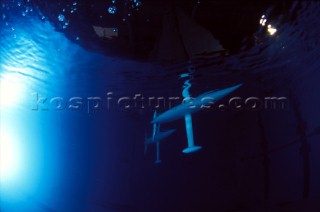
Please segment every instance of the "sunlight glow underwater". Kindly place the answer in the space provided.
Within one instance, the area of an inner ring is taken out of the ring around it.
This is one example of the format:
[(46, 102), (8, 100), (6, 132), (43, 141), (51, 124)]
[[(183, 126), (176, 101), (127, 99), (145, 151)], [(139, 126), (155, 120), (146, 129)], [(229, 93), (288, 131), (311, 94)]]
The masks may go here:
[(27, 114), (22, 115), (17, 107), (20, 105), (22, 99), (21, 95), (26, 87), (21, 82), (17, 74), (11, 73), (6, 73), (1, 79), (0, 92), (1, 90), (0, 103), (1, 114), (0, 123), (1, 128), (0, 131), (0, 188), (1, 202), (9, 197), (15, 199), (18, 195), (17, 194), (26, 189), (29, 189), (32, 184), (31, 179), (38, 174), (34, 171), (36, 153), (34, 155), (36, 148), (32, 145), (33, 141), (27, 141), (27, 138), (32, 137), (32, 136), (26, 134), (29, 129), (21, 128), (21, 124), (27, 121), (25, 115)]
[[(0, 80), (1, 84), (0, 85), (0, 105), (1, 109), (5, 108), (9, 108), (13, 106), (18, 103), (18, 100), (22, 98), (21, 94), (25, 88), (24, 84), (23, 84), (19, 78), (19, 75), (14, 73), (5, 73), (7, 74), (3, 74), (3, 76)], [(11, 71), (9, 67), (4, 66), (4, 70), (6, 70)]]
[[(38, 44), (33, 41), (38, 38), (18, 23), (16, 28), (14, 37), (8, 31), (7, 34), (3, 33), (1, 42), (0, 51), (1, 62), (0, 67), (0, 174), (0, 211), (35, 211), (32, 209), (34, 202), (40, 202), (49, 197), (48, 188), (55, 186), (58, 182), (57, 178), (58, 174), (57, 163), (60, 160), (55, 157), (58, 144), (51, 141), (56, 141), (57, 137), (53, 121), (57, 119), (50, 114), (46, 114), (32, 111), (31, 100), (33, 92), (42, 89), (47, 89), (41, 85), (42, 80), (47, 80), (47, 76), (42, 73), (53, 68), (47, 64), (57, 58), (53, 54), (43, 54), (43, 48), (46, 48), (50, 53), (51, 47), (49, 41), (42, 36), (43, 43)], [(60, 47), (64, 43), (60, 34), (54, 32), (53, 28), (49, 23), (37, 23), (40, 29), (46, 31), (52, 31), (51, 38), (60, 40)], [(54, 68), (58, 68), (62, 69), (62, 64), (54, 64)], [(42, 35), (40, 31), (36, 34)], [(34, 200), (32, 204), (30, 198)]]
[(1, 178), (0, 179), (1, 185), (6, 184), (14, 183), (14, 182), (18, 177), (20, 175), (24, 165), (24, 154), (22, 149), (21, 146), (18, 141), (16, 136), (12, 134), (7, 134), (7, 131), (2, 130), (1, 134), (0, 135), (0, 173)]
[[(13, 130), (9, 130), (7, 126), (10, 119), (14, 117), (7, 118), (3, 113), (7, 113), (11, 109), (9, 108), (14, 108), (15, 104), (18, 104), (21, 97), (21, 93), (25, 88), (23, 84), (19, 80), (18, 74), (12, 73), (7, 73), (2, 75), (0, 86), (0, 105), (2, 116), (1, 116), (0, 147), (0, 183), (1, 187), (15, 182), (20, 175), (23, 168), (23, 163), (25, 159), (23, 156), (24, 152), (22, 146), (20, 145), (21, 139), (17, 134), (12, 132)], [(11, 72), (13, 70), (8, 67), (4, 66), (4, 70)], [(7, 128), (3, 129), (5, 125)]]
[[(14, 186), (23, 173), (25, 168), (26, 157), (24, 149), (22, 143), (22, 139), (17, 132), (20, 130), (12, 130), (16, 124), (12, 122), (17, 119), (11, 116), (13, 109), (18, 104), (21, 97), (21, 93), (23, 92), (24, 86), (19, 80), (18, 74), (12, 73), (6, 73), (2, 75), (0, 87), (0, 102), (1, 116), (0, 123), (1, 127), (0, 136), (0, 186), (2, 189), (7, 188)], [(10, 71), (4, 66), (3, 70)]]

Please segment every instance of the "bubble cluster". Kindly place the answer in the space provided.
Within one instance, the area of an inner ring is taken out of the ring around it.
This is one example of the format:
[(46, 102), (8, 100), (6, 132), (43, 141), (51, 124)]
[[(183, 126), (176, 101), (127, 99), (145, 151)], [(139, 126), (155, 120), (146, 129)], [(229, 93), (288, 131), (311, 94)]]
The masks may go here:
[(59, 14), (58, 16), (58, 20), (61, 22), (65, 21), (65, 16), (63, 14)]
[(27, 17), (28, 15), (32, 15), (34, 12), (33, 5), (30, 0), (26, 0), (24, 1), (18, 0), (20, 1), (7, 1), (6, 3), (2, 2), (1, 5), (1, 15), (3, 22), (0, 23), (4, 25), (5, 26), (11, 26), (11, 24), (10, 22), (12, 19), (11, 15), (14, 13), (16, 15), (20, 15), (23, 17)]
[(129, 1), (131, 6), (129, 7), (132, 9), (137, 9), (138, 11), (139, 7), (143, 6), (142, 5), (142, 2), (138, 0), (131, 0)]
[(109, 6), (108, 11), (109, 14), (116, 14), (117, 10), (117, 7), (113, 5), (111, 6)]

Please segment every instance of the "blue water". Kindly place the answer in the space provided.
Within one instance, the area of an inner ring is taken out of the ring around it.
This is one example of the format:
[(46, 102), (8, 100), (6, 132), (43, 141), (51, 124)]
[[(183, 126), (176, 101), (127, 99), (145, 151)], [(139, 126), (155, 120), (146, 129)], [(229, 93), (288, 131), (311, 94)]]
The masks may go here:
[[(83, 37), (76, 33), (67, 36), (33, 5), (28, 1), (3, 1), (1, 7), (0, 75), (1, 107), (0, 127), (1, 143), (1, 167), (0, 208), (2, 212), (39, 211), (243, 211), (308, 211), (319, 211), (320, 187), (320, 147), (318, 134), (320, 115), (319, 87), (320, 51), (318, 39), (320, 34), (319, 24), (320, 6), (319, 2), (305, 1), (295, 3), (268, 19), (278, 31), (270, 36), (262, 26), (253, 34), (254, 45), (244, 40), (240, 50), (227, 56), (200, 58), (192, 62), (195, 68), (191, 82), (190, 94), (195, 96), (208, 91), (243, 83), (242, 87), (232, 95), (237, 96), (284, 96), (289, 99), (288, 108), (281, 111), (202, 111), (192, 116), (195, 144), (202, 146), (201, 150), (193, 154), (183, 154), (182, 150), (187, 147), (184, 119), (162, 125), (161, 129), (177, 129), (174, 133), (161, 144), (161, 164), (155, 164), (155, 146), (150, 146), (146, 155), (143, 154), (145, 134), (152, 135), (152, 120), (154, 108), (126, 108), (122, 105), (108, 108), (107, 103), (108, 97), (115, 99), (141, 94), (146, 97), (181, 96), (185, 81), (180, 76), (188, 71), (189, 61), (170, 62), (138, 60), (105, 53), (91, 48), (85, 48)], [(304, 189), (303, 160), (301, 148), (305, 137), (309, 145), (310, 175), (307, 195)], [(82, 98), (81, 109), (71, 108), (69, 100), (73, 97)], [(91, 97), (102, 99), (97, 110), (93, 109), (95, 102)], [(264, 165), (267, 158), (269, 183), (266, 190), (266, 169)], [(39, 98), (48, 98), (45, 103), (36, 104)], [(265, 140), (271, 153), (265, 156)], [(58, 21), (65, 21), (65, 17), (57, 16)], [(50, 102), (56, 96), (60, 100)], [(271, 4), (269, 10), (273, 9), (275, 4)]]

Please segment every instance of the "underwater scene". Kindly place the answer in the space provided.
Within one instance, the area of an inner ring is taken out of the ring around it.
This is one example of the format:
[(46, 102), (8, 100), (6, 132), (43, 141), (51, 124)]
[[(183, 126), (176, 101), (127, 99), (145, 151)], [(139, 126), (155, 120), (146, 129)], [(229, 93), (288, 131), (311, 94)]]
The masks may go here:
[(202, 212), (320, 212), (320, 1), (301, 1), (197, 0), (0, 0), (0, 212)]

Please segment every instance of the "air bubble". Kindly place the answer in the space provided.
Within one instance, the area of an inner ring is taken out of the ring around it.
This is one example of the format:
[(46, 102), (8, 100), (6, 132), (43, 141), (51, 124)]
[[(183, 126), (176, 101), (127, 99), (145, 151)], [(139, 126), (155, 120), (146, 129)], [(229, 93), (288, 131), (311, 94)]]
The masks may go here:
[(108, 13), (113, 14), (115, 14), (117, 11), (117, 7), (115, 6), (110, 6), (108, 9)]
[(66, 20), (65, 19), (64, 15), (60, 14), (58, 16), (58, 20), (62, 22), (62, 21)]

